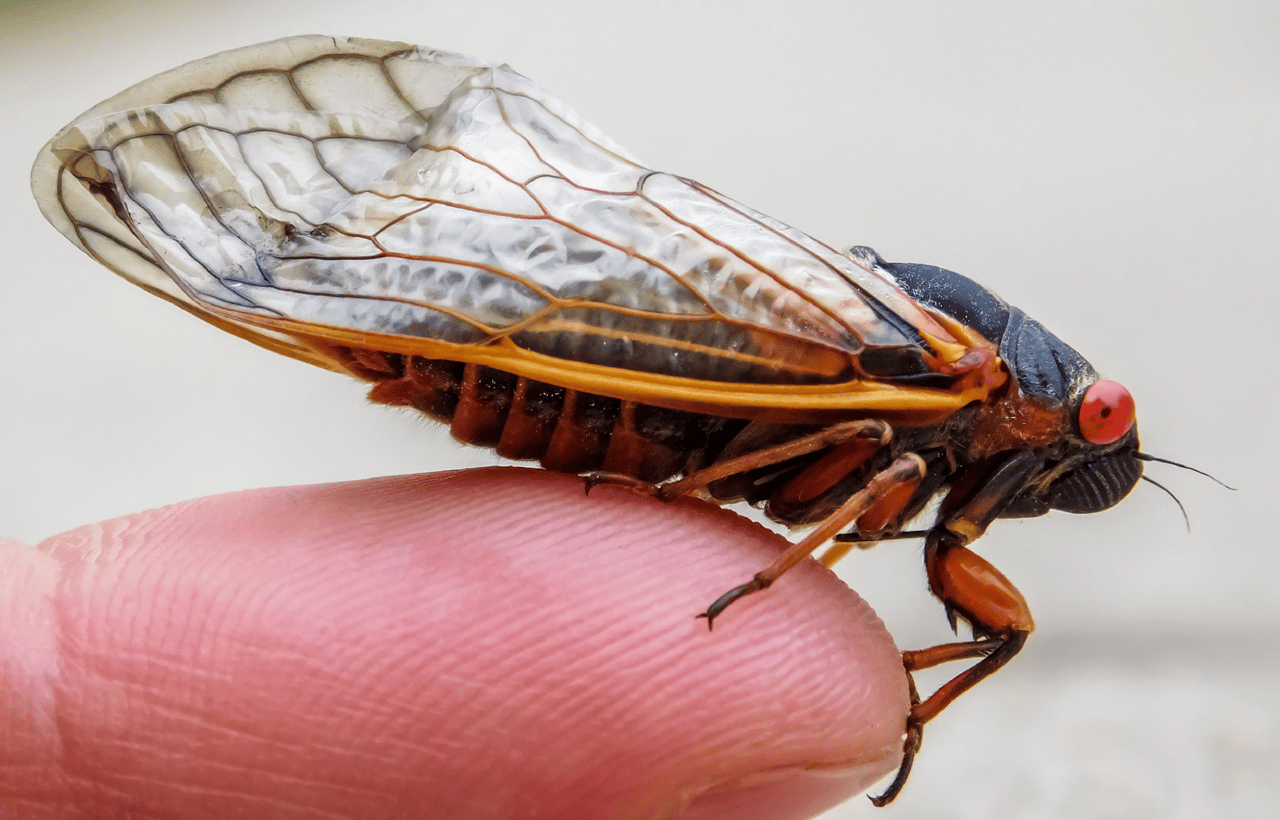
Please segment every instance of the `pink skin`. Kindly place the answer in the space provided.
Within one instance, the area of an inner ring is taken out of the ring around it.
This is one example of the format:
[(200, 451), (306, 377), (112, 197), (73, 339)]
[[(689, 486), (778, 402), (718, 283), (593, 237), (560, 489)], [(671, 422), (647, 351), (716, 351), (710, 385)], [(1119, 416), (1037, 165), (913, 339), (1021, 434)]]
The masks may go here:
[(806, 818), (868, 788), (897, 766), (908, 698), (897, 651), (873, 611), (815, 561), (799, 565), (770, 590), (732, 605), (710, 633), (696, 615), (714, 598), (769, 563), (785, 542), (733, 513), (689, 500), (664, 505), (619, 488), (597, 487), (585, 498), (580, 479), (531, 470), (496, 468), (330, 485), (268, 489), (202, 499), (78, 529), (32, 547), (0, 540), (0, 815), (31, 818), (520, 818)]

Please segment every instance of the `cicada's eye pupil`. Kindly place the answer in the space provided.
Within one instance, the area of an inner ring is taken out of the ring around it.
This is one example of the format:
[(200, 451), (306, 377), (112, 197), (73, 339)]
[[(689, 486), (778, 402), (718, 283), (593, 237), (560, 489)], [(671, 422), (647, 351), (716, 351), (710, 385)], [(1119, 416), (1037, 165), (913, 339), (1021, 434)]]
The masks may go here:
[(1113, 381), (1101, 380), (1089, 387), (1080, 406), (1078, 420), (1081, 433), (1086, 440), (1097, 445), (1111, 444), (1126, 435), (1135, 423), (1135, 403), (1133, 397), (1123, 385)]

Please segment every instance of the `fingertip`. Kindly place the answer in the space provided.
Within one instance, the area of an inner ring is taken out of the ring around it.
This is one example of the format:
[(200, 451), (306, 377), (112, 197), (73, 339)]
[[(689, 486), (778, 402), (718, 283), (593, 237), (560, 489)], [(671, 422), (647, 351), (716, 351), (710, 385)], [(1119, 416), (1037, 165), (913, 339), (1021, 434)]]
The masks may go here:
[(62, 651), (70, 653), (78, 712), (64, 721), (82, 768), (111, 794), (135, 788), (129, 767), (146, 769), (147, 806), (189, 816), (270, 816), (271, 800), (341, 809), (356, 816), (380, 817), (376, 796), (394, 793), (397, 805), (420, 803), (455, 818), (474, 816), (476, 794), (507, 792), (525, 808), (561, 818), (669, 815), (698, 794), (690, 812), (731, 804), (728, 795), (770, 781), (779, 808), (836, 801), (895, 768), (909, 702), (897, 650), (872, 610), (816, 561), (798, 566), (765, 592), (738, 601), (718, 618), (713, 633), (697, 617), (715, 597), (771, 562), (786, 541), (731, 512), (695, 501), (662, 502), (604, 485), (583, 496), (580, 479), (533, 470), (497, 469), (248, 492), (196, 501), (69, 533), (45, 544), (64, 567)]

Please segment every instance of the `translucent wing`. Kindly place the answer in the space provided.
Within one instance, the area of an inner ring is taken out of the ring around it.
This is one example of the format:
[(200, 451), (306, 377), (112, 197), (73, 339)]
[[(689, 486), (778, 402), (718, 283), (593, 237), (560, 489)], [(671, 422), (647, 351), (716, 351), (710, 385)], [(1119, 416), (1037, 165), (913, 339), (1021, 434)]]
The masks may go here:
[(381, 41), (301, 36), (216, 55), (147, 80), (82, 115), (49, 143), (33, 169), (33, 186), (46, 218), (84, 250), (121, 275), (210, 321), (267, 347), (334, 369), (315, 340), (456, 360), (477, 361), (564, 384), (586, 367), (597, 377), (705, 391), (708, 385), (799, 385), (852, 407), (901, 380), (936, 377), (968, 352), (968, 340), (920, 309), (871, 261), (846, 255), (692, 181), (650, 170), (573, 111), (512, 70), (463, 56)]

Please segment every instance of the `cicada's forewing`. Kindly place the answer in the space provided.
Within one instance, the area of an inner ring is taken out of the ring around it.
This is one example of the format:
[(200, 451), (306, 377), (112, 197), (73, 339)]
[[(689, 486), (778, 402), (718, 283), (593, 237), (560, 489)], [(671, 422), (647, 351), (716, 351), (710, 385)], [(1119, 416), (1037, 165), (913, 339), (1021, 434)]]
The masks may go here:
[(981, 385), (953, 380), (981, 340), (919, 308), (881, 271), (690, 181), (648, 169), (573, 111), (509, 68), (396, 43), (305, 36), (229, 52), (160, 75), (89, 111), (51, 141), (33, 171), (34, 188), (46, 216), (83, 249), (126, 278), (241, 336), (298, 358), (341, 370), (323, 351), (328, 343), (489, 365), (516, 374), (625, 399), (708, 408), (789, 405), (829, 410), (918, 407), (944, 412), (985, 396)]

